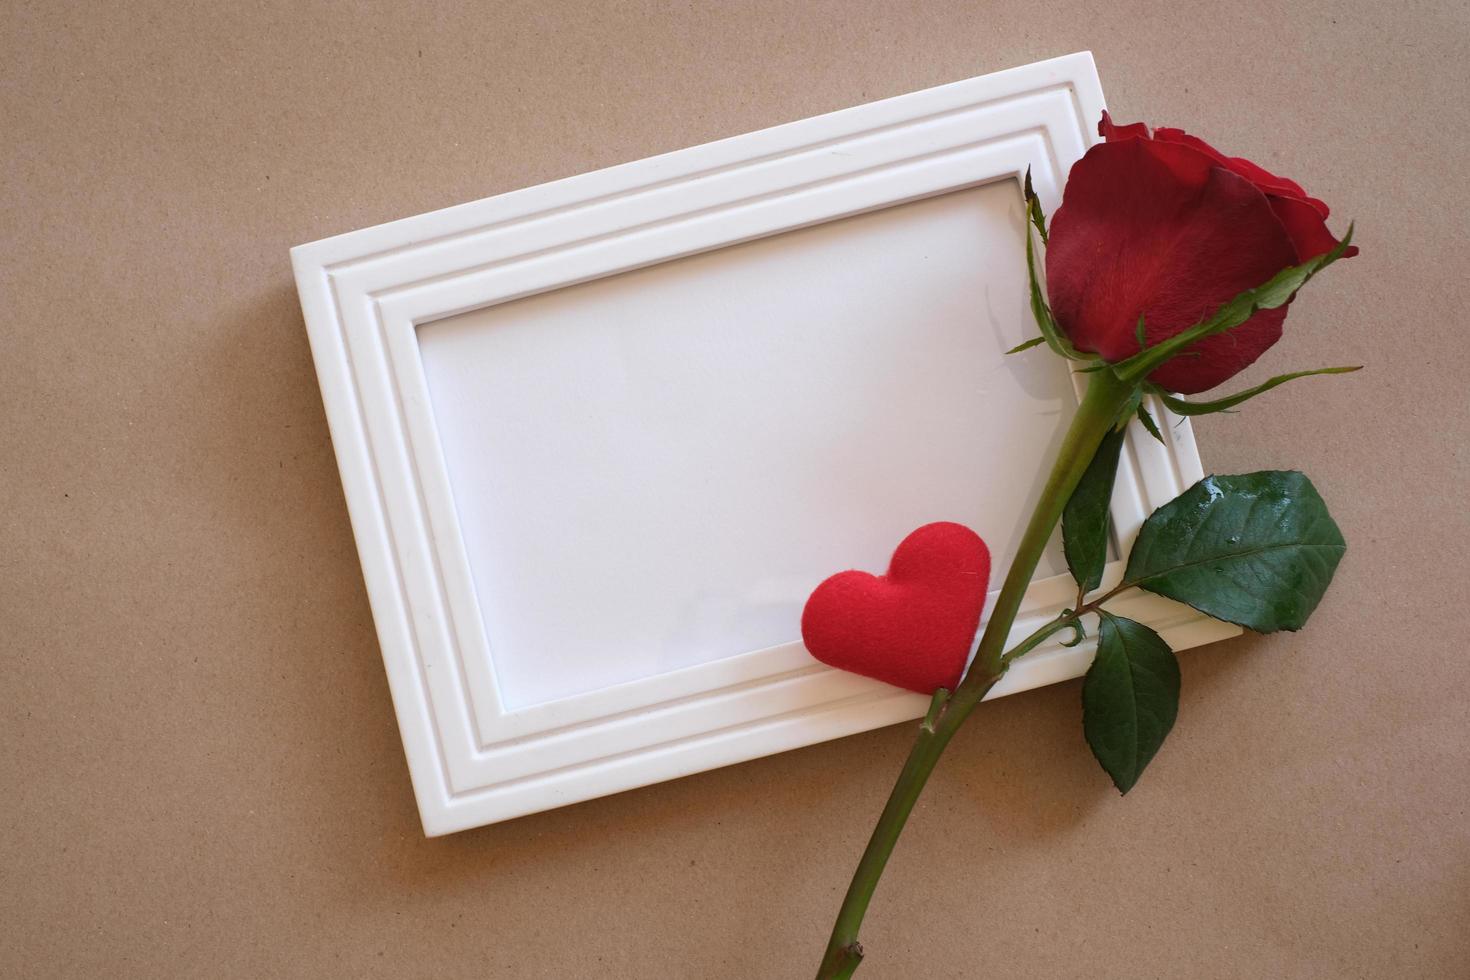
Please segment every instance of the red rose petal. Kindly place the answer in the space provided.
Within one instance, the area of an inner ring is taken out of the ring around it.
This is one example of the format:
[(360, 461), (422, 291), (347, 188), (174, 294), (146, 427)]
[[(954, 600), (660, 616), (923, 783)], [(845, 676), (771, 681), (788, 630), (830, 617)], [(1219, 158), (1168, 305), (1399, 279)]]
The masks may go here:
[(1308, 196), (1301, 186), (1288, 178), (1276, 175), (1245, 158), (1227, 156), (1203, 140), (1178, 129), (1162, 127), (1155, 131), (1155, 140), (1190, 146), (1205, 154), (1219, 164), (1249, 180), (1267, 194), (1293, 198), (1311, 205), (1324, 219), (1329, 216), (1329, 209), (1324, 202)]
[[(1138, 351), (1135, 329), (1140, 313), (1145, 317), (1147, 342), (1153, 344), (1186, 329), (1244, 290), (1258, 285), (1298, 260), (1292, 241), (1264, 194), (1247, 179), (1217, 165), (1213, 157), (1187, 143), (1124, 139), (1095, 146), (1072, 169), (1061, 206), (1053, 217), (1047, 260), (1048, 291), (1056, 318), (1076, 346), (1116, 362)], [(1285, 308), (1263, 312), (1229, 332), (1194, 345), (1154, 373), (1153, 381), (1176, 392), (1193, 393), (1213, 388), (1248, 365), (1279, 339)]]
[(1113, 122), (1109, 113), (1104, 109), (1098, 128), (1099, 135), (1110, 142), (1128, 138), (1151, 138), (1148, 126), (1141, 122), (1119, 126)]
[[(1303, 262), (1332, 250), (1340, 242), (1328, 229), (1321, 213), (1308, 203), (1290, 198), (1268, 195), (1268, 200), (1292, 239), (1298, 255), (1298, 262)], [(1349, 246), (1343, 257), (1352, 257), (1358, 253), (1357, 246)]]

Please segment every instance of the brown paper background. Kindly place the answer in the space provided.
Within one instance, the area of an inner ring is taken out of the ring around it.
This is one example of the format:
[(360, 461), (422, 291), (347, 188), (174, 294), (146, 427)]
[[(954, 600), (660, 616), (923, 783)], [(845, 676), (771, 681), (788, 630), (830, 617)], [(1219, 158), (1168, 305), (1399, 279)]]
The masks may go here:
[(900, 726), (434, 841), (421, 837), (287, 259), (294, 243), (1077, 49), (1091, 48), (1118, 116), (1185, 126), (1300, 180), (1357, 224), (1364, 253), (1308, 290), (1264, 370), (1365, 362), (1358, 376), (1300, 382), (1197, 428), (1207, 469), (1301, 468), (1317, 480), (1352, 544), (1331, 593), (1304, 634), (1242, 639), (1184, 654), (1184, 701), (1175, 733), (1135, 792), (1120, 800), (1087, 755), (1075, 681), (987, 706), (961, 735), (923, 798), (871, 911), (864, 978), (1470, 977), (1470, 650), (1464, 642), (1470, 290), (1466, 270), (1470, 13), (1456, 2), (788, 3), (72, 3), (4, 0), (0, 14), (0, 861), (0, 975), (20, 977), (808, 977), (848, 874), (912, 736)]

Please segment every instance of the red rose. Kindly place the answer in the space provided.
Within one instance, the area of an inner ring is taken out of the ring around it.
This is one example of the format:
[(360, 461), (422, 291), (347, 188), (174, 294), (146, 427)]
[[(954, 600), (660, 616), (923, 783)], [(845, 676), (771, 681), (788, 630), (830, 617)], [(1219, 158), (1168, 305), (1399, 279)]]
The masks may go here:
[[(1276, 176), (1242, 158), (1227, 157), (1199, 139), (1176, 129), (1159, 129), (1151, 135), (1144, 123), (1116, 126), (1105, 111), (1098, 129), (1107, 142), (1091, 148), (1073, 167), (1052, 223), (1046, 261), (1048, 292), (1055, 320), (1077, 348), (1119, 362), (1138, 351), (1137, 322), (1142, 315), (1149, 346), (1189, 328), (1244, 290), (1258, 286), (1283, 269), (1331, 250), (1338, 243), (1324, 225), (1329, 209), (1290, 180)], [(1199, 342), (1158, 368), (1149, 379), (1165, 389), (1192, 394), (1217, 386), (1252, 363), (1280, 338), (1287, 307), (1262, 311), (1234, 329)]]

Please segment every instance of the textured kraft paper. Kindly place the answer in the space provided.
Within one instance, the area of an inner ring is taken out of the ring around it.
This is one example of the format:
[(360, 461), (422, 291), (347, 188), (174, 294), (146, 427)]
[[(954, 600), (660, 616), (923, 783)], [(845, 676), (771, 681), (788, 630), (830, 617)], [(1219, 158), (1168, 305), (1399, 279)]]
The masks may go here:
[(1357, 225), (1363, 254), (1315, 282), (1293, 308), (1285, 339), (1243, 383), (1295, 368), (1366, 363), (1356, 376), (1299, 381), (1197, 429), (1207, 470), (1301, 467), (1318, 483), (1351, 543), (1332, 589), (1307, 630), (1187, 651), (1179, 726), (1133, 794), (1120, 800), (1084, 747), (1076, 681), (989, 704), (958, 737), (923, 798), (871, 908), (862, 978), (1459, 978), (1470, 976), (1470, 681), (1462, 568), (1470, 546), (1466, 242), (1470, 7), (1451, 3), (821, 3), (94, 3), (0, 3), (0, 501), (0, 975), (11, 977), (451, 977), (772, 978), (809, 976), (848, 876), (912, 736), (894, 727), (438, 840), (421, 835), (293, 284), (287, 248), (334, 233), (1075, 50), (1092, 49), (1116, 117), (1184, 126), (1300, 181)]

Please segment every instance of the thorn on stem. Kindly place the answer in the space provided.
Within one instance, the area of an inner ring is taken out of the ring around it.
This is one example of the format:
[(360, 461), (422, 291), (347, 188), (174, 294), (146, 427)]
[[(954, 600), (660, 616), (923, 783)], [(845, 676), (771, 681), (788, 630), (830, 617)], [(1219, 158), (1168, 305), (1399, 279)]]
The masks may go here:
[(940, 687), (934, 692), (927, 713), (921, 724), (922, 731), (929, 734), (934, 734), (937, 721), (941, 717), (949, 699), (950, 693), (947, 689)]

